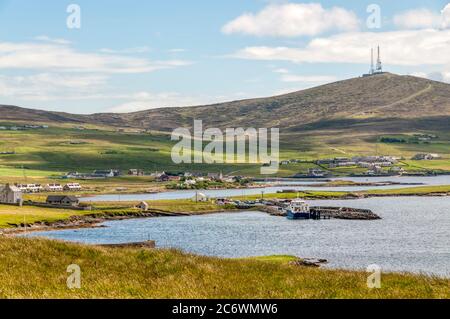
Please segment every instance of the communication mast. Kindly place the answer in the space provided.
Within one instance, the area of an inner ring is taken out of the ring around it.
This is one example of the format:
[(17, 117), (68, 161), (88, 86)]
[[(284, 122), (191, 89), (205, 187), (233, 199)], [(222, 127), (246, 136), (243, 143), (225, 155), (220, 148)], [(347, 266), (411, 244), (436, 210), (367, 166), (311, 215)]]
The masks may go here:
[(378, 55), (376, 68), (375, 73), (383, 73), (383, 68), (381, 59), (380, 46), (378, 46)]
[(374, 48), (371, 48), (371, 64), (370, 69), (368, 74), (364, 74), (363, 77), (366, 77), (375, 75), (379, 74), (383, 74), (383, 67), (381, 59), (381, 50), (379, 45), (377, 48), (377, 59), (376, 64), (375, 66), (374, 59)]
[(373, 75), (375, 73), (374, 64), (374, 50), (375, 49), (371, 48), (371, 67), (369, 73), (369, 74)]

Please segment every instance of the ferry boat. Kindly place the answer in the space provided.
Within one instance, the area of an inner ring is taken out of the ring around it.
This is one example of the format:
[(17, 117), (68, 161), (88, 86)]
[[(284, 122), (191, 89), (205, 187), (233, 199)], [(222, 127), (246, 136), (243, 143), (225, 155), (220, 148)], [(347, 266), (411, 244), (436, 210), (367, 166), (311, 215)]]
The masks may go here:
[(286, 209), (287, 214), (287, 218), (291, 220), (307, 219), (311, 219), (311, 214), (309, 205), (303, 200), (299, 199), (294, 199)]

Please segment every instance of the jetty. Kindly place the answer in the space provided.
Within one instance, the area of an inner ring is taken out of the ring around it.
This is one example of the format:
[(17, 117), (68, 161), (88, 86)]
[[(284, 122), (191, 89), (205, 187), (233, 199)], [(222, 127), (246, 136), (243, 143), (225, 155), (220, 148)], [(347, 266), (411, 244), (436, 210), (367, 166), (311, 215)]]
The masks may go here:
[[(314, 207), (313, 205), (310, 209), (311, 215), (311, 219), (318, 220), (330, 219), (353, 220), (379, 220), (382, 218), (370, 210), (344, 207)], [(283, 210), (276, 206), (262, 206), (257, 208), (261, 211), (265, 212), (273, 216), (287, 217), (287, 212)]]
[(311, 213), (313, 213), (320, 216), (319, 220), (320, 219), (333, 219), (356, 220), (379, 220), (382, 218), (370, 210), (366, 209), (362, 209), (343, 207), (310, 207)]

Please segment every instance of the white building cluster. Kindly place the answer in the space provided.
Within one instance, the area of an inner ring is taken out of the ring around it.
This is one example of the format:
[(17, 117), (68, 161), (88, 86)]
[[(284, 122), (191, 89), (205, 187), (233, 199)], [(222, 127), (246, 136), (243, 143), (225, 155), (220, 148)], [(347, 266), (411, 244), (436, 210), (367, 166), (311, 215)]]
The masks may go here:
[(23, 193), (30, 193), (51, 192), (75, 191), (81, 191), (82, 189), (81, 185), (78, 183), (69, 183), (65, 185), (64, 186), (60, 184), (59, 184), (54, 183), (45, 185), (37, 184), (16, 184), (15, 187), (16, 187)]

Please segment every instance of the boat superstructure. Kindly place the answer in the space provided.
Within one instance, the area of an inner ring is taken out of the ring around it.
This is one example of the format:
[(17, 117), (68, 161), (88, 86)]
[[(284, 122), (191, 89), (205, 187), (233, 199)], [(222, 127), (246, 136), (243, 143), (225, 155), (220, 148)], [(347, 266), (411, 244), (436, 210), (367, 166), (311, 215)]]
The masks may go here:
[(292, 220), (303, 219), (309, 219), (313, 218), (311, 214), (310, 207), (306, 202), (306, 201), (299, 199), (294, 199), (286, 208), (287, 218)]

